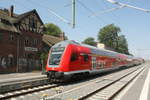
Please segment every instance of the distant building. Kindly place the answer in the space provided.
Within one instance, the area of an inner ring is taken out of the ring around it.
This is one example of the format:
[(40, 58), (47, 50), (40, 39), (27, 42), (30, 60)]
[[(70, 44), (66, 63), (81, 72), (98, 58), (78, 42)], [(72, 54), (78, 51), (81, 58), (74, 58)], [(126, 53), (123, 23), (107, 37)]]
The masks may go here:
[(44, 43), (50, 47), (59, 42), (63, 40), (61, 38), (49, 35), (43, 35), (42, 40)]
[(66, 34), (62, 33), (61, 32), (60, 37), (56, 37), (51, 35), (44, 34), (42, 37), (43, 45), (43, 51), (47, 51), (55, 44), (61, 41), (65, 40), (65, 35)]
[(0, 9), (0, 73), (19, 72), (25, 72), (30, 71), (37, 70), (41, 69), (41, 64), (40, 59), (38, 54), (41, 52), (42, 46), (42, 37), (43, 27), (43, 23), (35, 9), (31, 11), (21, 14), (15, 14), (14, 12), (14, 8), (12, 5), (9, 10), (7, 9)]
[(107, 47), (105, 44), (101, 43), (97, 43), (97, 48), (107, 49), (108, 50), (115, 51), (113, 48)]
[(101, 43), (97, 43), (97, 48), (103, 48), (104, 49), (105, 48), (105, 44)]

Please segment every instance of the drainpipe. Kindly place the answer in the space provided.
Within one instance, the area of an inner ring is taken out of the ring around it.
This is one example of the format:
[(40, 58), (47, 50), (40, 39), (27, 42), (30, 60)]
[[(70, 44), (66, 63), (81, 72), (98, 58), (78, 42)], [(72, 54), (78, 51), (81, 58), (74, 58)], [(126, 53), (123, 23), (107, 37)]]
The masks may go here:
[(16, 72), (19, 72), (19, 35), (17, 35), (17, 65)]

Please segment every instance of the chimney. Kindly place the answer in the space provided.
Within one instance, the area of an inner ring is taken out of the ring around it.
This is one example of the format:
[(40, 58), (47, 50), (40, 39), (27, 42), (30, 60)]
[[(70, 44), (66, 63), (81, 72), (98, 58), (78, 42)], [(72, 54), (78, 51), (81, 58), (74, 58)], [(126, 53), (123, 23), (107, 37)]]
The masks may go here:
[(65, 33), (63, 31), (60, 35), (61, 40), (65, 40)]
[(14, 6), (12, 4), (9, 10), (9, 16), (12, 17), (13, 17)]

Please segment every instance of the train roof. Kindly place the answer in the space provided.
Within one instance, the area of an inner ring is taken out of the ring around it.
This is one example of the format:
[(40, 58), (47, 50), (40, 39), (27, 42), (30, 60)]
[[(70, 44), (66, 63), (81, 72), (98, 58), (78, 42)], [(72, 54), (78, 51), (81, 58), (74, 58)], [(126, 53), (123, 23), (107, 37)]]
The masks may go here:
[(52, 47), (52, 48), (59, 47), (65, 47), (69, 44), (73, 44), (80, 45), (79, 43), (71, 40), (65, 40), (57, 43), (53, 46)]
[(85, 44), (82, 44), (72, 40), (66, 40), (62, 41), (54, 45), (52, 48), (59, 47), (65, 47), (69, 44), (73, 44), (86, 47), (92, 50), (90, 51), (94, 54), (96, 54), (106, 56), (114, 57), (123, 58), (128, 57), (128, 55), (123, 54), (116, 52), (104, 49), (100, 48), (99, 48)]
[(90, 48), (92, 53), (101, 55), (106, 56), (116, 57), (117, 53), (117, 52), (112, 51), (100, 48), (94, 47), (95, 46), (90, 46), (86, 44), (80, 44), (83, 46)]

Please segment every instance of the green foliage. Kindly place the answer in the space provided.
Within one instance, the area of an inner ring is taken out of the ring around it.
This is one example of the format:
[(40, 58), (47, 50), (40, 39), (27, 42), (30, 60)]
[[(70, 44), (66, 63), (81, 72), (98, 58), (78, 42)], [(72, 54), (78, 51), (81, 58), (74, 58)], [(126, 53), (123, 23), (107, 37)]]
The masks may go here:
[(85, 39), (82, 43), (87, 44), (92, 46), (96, 46), (97, 43), (95, 41), (93, 37), (89, 37)]
[(121, 53), (129, 54), (128, 49), (128, 44), (126, 39), (124, 35), (120, 35), (118, 38), (118, 46), (117, 51)]
[(109, 24), (111, 25), (108, 25), (104, 27), (101, 29), (100, 30), (98, 34), (98, 39), (100, 43), (104, 43), (106, 46), (116, 49), (117, 47), (117, 43), (118, 33), (121, 31), (119, 27), (118, 27), (113, 24)]
[[(62, 33), (61, 29), (56, 25), (52, 23), (49, 23), (45, 24), (45, 30), (44, 34), (50, 35), (58, 37), (60, 37), (60, 36)], [(47, 60), (48, 54), (50, 47), (44, 44), (43, 45), (44, 47), (42, 53), (40, 55), (41, 61), (42, 59), (44, 63), (44, 67), (46, 63), (45, 63)]]
[(118, 33), (119, 34), (120, 31), (121, 33), (121, 29), (113, 24), (110, 24), (106, 26), (101, 29), (100, 30), (98, 34), (98, 39), (100, 43), (103, 43), (108, 47), (112, 48), (117, 52), (128, 54), (129, 54), (128, 49), (128, 44), (126, 39), (124, 35), (120, 35), (119, 37)]
[[(46, 60), (47, 62), (48, 55), (50, 48), (48, 45), (44, 44), (43, 45), (44, 49), (43, 47), (42, 51), (39, 56), (42, 61), (43, 59), (44, 64), (45, 64)], [(44, 66), (45, 66), (45, 65), (44, 65)]]
[(45, 24), (45, 30), (44, 34), (51, 35), (58, 37), (60, 37), (60, 35), (62, 32), (60, 28), (56, 25), (52, 23), (47, 23), (49, 24)]
[(47, 62), (48, 56), (48, 52), (43, 52), (40, 54), (40, 58), (43, 62), (43, 67), (45, 67)]
[(42, 62), (42, 70), (45, 70), (45, 68), (47, 61), (48, 55), (50, 48), (48, 45), (44, 44), (43, 45), (42, 53), (41, 51), (39, 55), (38, 55), (40, 58)]
[(40, 57), (44, 62), (46, 60), (48, 56), (47, 57), (48, 53), (44, 52), (42, 53), (41, 53)]

